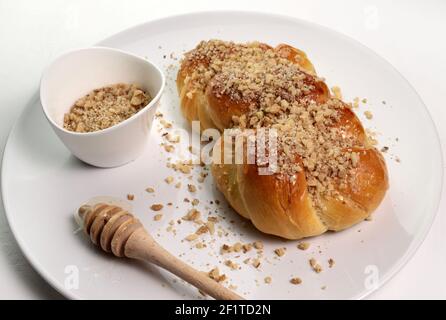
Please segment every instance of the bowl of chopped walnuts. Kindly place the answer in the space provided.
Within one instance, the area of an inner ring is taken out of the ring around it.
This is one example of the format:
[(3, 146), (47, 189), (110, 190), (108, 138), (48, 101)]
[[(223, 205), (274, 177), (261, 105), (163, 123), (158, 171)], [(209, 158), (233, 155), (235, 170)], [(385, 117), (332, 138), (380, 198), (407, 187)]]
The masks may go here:
[(41, 104), (46, 117), (57, 135), (74, 156), (89, 164), (100, 167), (116, 167), (136, 159), (142, 152), (147, 142), (154, 116), (165, 85), (165, 77), (158, 67), (146, 59), (119, 50), (102, 47), (93, 47), (67, 52), (56, 59), (44, 72), (41, 80), (40, 93)]

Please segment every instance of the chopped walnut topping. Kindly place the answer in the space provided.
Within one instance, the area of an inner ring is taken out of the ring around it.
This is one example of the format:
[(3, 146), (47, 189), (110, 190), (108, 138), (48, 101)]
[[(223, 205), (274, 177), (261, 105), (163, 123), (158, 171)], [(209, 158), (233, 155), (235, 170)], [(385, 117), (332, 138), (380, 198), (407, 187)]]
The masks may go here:
[(246, 243), (248, 244), (243, 244), (242, 247), (244, 253), (249, 252), (252, 248), (252, 244)]
[(233, 248), (230, 246), (226, 244), (223, 244), (220, 250), (222, 254), (228, 253), (233, 251)]
[(179, 143), (180, 141), (180, 136), (172, 136), (170, 133), (166, 135), (166, 140), (170, 142), (171, 143)]
[(197, 206), (199, 204), (199, 200), (197, 199), (193, 199), (191, 203), (193, 206)]
[(220, 275), (220, 272), (217, 266), (210, 271), (209, 270), (208, 275), (209, 277), (217, 282), (221, 282), (226, 280), (226, 275), (224, 274)]
[(129, 201), (133, 201), (134, 199), (134, 195), (132, 194), (127, 194), (127, 198)]
[(160, 122), (163, 126), (163, 127), (167, 129), (172, 127), (172, 124), (163, 119), (161, 119)]
[(333, 86), (331, 89), (331, 90), (336, 98), (342, 100), (342, 93), (340, 87), (336, 86)]
[(188, 191), (193, 193), (194, 191), (195, 193), (197, 189), (195, 185), (189, 184), (186, 186), (188, 187)]
[(185, 237), (187, 238), (184, 238), (188, 241), (193, 241), (197, 239), (198, 237), (199, 236), (195, 233), (193, 234), (191, 234)]
[(272, 282), (272, 278), (269, 276), (268, 276), (264, 278), (264, 282), (267, 284), (270, 284)]
[(285, 255), (286, 251), (286, 248), (278, 248), (274, 250), (274, 252), (277, 256), (281, 257), (281, 256)]
[(163, 215), (161, 214), (156, 214), (153, 219), (156, 221), (157, 221), (161, 220)]
[(183, 220), (190, 221), (198, 222), (201, 216), (201, 214), (198, 210), (194, 208), (194, 209), (189, 210), (189, 211), (186, 215), (182, 217)]
[(151, 99), (150, 95), (134, 84), (115, 84), (94, 90), (87, 95), (77, 100), (68, 113), (64, 114), (64, 128), (70, 131), (85, 133), (97, 131), (105, 129), (115, 125), (129, 118), (138, 112), (148, 104)]
[(260, 241), (255, 241), (253, 244), (254, 248), (260, 250), (264, 248), (264, 246), (262, 242)]
[(164, 147), (165, 151), (171, 153), (169, 152), (173, 152), (175, 148), (173, 145), (169, 145), (165, 144)]
[(151, 187), (149, 187), (144, 190), (149, 193), (154, 193), (155, 191), (155, 189)]
[(160, 211), (163, 207), (163, 205), (161, 204), (154, 204), (150, 206), (151, 210), (156, 211)]
[(197, 235), (201, 235), (208, 232), (209, 230), (207, 226), (201, 226), (196, 230), (195, 234)]
[(260, 264), (261, 264), (260, 259), (256, 258), (257, 259), (253, 259), (252, 264), (255, 268), (259, 268)]
[(212, 222), (217, 223), (219, 221), (218, 218), (219, 217), (212, 216), (208, 216), (207, 220)]
[(232, 126), (241, 129), (271, 128), (278, 132), (278, 157), (277, 161), (278, 179), (288, 179), (292, 182), (296, 181), (298, 175), (303, 171), (307, 181), (309, 194), (319, 211), (321, 204), (320, 198), (327, 196), (338, 196), (337, 183), (342, 184), (348, 179), (356, 157), (345, 151), (357, 146), (357, 138), (336, 125), (341, 121), (345, 109), (350, 107), (339, 99), (330, 95), (322, 79), (305, 71), (297, 64), (290, 61), (268, 46), (257, 42), (242, 44), (215, 40), (201, 42), (196, 48), (185, 55), (185, 63), (194, 64), (193, 74), (186, 76), (185, 82), (191, 92), (209, 90), (217, 97), (224, 97), (250, 106), (246, 114), (232, 116)]
[(165, 182), (168, 184), (169, 184), (173, 183), (174, 179), (172, 176), (169, 176), (165, 178)]
[(307, 242), (300, 242), (297, 246), (298, 249), (303, 250), (307, 250), (310, 246), (311, 245)]
[(213, 235), (215, 232), (215, 227), (214, 222), (210, 221), (208, 221), (206, 222), (206, 226), (208, 229), (210, 234)]
[(365, 117), (369, 120), (371, 120), (373, 117), (373, 113), (372, 115), (371, 111), (368, 111), (368, 110), (364, 112)]
[(202, 249), (206, 247), (204, 243), (200, 242), (198, 243), (194, 246), (198, 249)]
[(334, 259), (331, 258), (328, 260), (329, 268), (332, 268), (335, 264), (335, 263)]
[(189, 161), (179, 161), (176, 163), (171, 164), (171, 166), (175, 171), (179, 171), (184, 174), (190, 174), (192, 170), (193, 166), (193, 164), (191, 160), (187, 160)]
[(231, 260), (227, 260), (224, 262), (226, 266), (230, 267), (232, 270), (236, 270), (239, 269), (239, 265)]
[(290, 278), (290, 282), (295, 285), (298, 285), (302, 283), (302, 281), (299, 277), (295, 277), (291, 279)]
[(314, 258), (311, 258), (309, 261), (311, 267), (316, 273), (320, 273), (322, 271), (322, 267), (317, 262)]
[(233, 251), (235, 252), (239, 252), (241, 251), (243, 246), (242, 245), (240, 242), (238, 242), (234, 244), (233, 247)]

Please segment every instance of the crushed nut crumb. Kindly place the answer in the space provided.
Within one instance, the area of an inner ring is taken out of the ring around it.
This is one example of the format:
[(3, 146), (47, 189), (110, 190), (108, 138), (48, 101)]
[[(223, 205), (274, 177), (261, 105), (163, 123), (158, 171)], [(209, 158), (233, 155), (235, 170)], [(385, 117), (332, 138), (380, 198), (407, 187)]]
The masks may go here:
[(260, 250), (264, 248), (264, 246), (262, 242), (260, 241), (255, 241), (253, 244), (254, 248)]
[(295, 277), (291, 279), (290, 278), (290, 282), (295, 285), (298, 285), (302, 283), (302, 282), (301, 278), (297, 277)]
[(156, 211), (160, 211), (163, 207), (163, 205), (161, 204), (152, 204), (150, 208), (152, 209), (150, 210)]
[(286, 251), (286, 248), (278, 248), (274, 250), (274, 252), (277, 256), (281, 257), (281, 256), (285, 255)]
[(184, 238), (188, 241), (193, 241), (197, 239), (198, 237), (199, 236), (195, 233), (193, 234), (191, 234), (185, 237), (187, 238)]
[(169, 177), (166, 177), (164, 181), (168, 184), (169, 184), (173, 183), (174, 179), (172, 176), (167, 176)]
[(236, 270), (239, 269), (239, 265), (231, 260), (227, 260), (224, 262), (226, 266), (230, 267), (232, 270)]
[(226, 275), (224, 274), (220, 275), (220, 272), (217, 266), (210, 271), (209, 270), (208, 275), (209, 277), (217, 282), (221, 282), (226, 280)]
[(193, 193), (194, 191), (195, 193), (197, 189), (195, 185), (189, 184), (186, 186), (188, 187), (188, 191)]
[(322, 271), (322, 267), (317, 262), (314, 258), (311, 258), (309, 261), (309, 263), (311, 267), (316, 273), (320, 273)]
[(92, 132), (102, 130), (113, 126), (129, 118), (138, 112), (148, 104), (151, 99), (150, 95), (135, 84), (124, 84), (120, 83), (93, 90), (85, 96), (77, 100), (68, 113), (64, 114), (64, 121), (63, 126), (66, 130), (82, 133)]

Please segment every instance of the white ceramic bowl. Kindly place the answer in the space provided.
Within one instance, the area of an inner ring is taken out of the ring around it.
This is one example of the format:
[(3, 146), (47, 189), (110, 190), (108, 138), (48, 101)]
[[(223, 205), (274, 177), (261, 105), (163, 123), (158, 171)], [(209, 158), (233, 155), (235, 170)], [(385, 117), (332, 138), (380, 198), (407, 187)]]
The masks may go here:
[[(43, 72), (40, 88), (40, 98), (44, 113), (56, 133), (65, 145), (76, 157), (85, 162), (98, 167), (114, 167), (122, 165), (136, 159), (142, 152), (146, 144), (155, 112), (165, 85), (165, 77), (159, 68), (152, 63), (137, 56), (119, 50), (102, 47), (92, 47), (68, 52), (59, 57)], [(136, 114), (128, 119), (114, 126), (100, 131), (88, 133), (78, 133), (69, 131), (63, 128), (63, 118), (75, 101), (95, 89), (108, 85), (118, 83), (135, 83), (150, 94), (152, 98), (151, 102)]]

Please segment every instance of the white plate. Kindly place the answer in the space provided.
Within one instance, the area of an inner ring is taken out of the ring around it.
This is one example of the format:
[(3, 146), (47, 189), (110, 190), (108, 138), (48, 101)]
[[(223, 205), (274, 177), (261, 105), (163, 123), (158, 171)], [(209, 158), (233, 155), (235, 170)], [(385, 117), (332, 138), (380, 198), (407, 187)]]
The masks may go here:
[[(190, 243), (180, 240), (197, 228), (191, 223), (182, 223), (176, 236), (165, 231), (169, 221), (182, 217), (190, 206), (182, 200), (190, 195), (184, 187), (178, 190), (162, 181), (173, 172), (165, 166), (167, 156), (159, 145), (162, 140), (155, 125), (145, 154), (134, 162), (120, 168), (100, 169), (88, 166), (75, 159), (59, 141), (42, 114), (37, 96), (26, 108), (10, 135), (3, 159), (2, 188), (7, 217), (16, 238), (25, 255), (44, 278), (59, 291), (70, 298), (139, 298), (158, 299), (199, 297), (197, 291), (162, 270), (140, 263), (133, 263), (104, 254), (95, 249), (81, 233), (73, 233), (76, 228), (72, 218), (72, 211), (91, 196), (108, 195), (123, 198), (129, 193), (135, 194), (134, 212), (165, 247), (200, 269), (207, 270), (225, 259), (217, 255), (220, 244), (261, 240), (265, 243), (265, 259), (258, 271), (241, 261), (246, 257), (231, 258), (242, 266), (242, 270), (232, 271), (220, 264), (220, 269), (246, 298), (264, 299), (359, 298), (366, 296), (396, 273), (413, 254), (427, 233), (438, 206), (442, 177), (441, 153), (436, 131), (427, 111), (416, 92), (392, 66), (368, 49), (351, 39), (325, 28), (299, 20), (278, 16), (254, 13), (221, 12), (183, 15), (151, 22), (129, 29), (103, 41), (101, 45), (117, 48), (148, 57), (166, 70), (169, 82), (160, 106), (167, 119), (174, 120), (174, 127), (188, 127), (180, 116), (174, 80), (179, 57), (184, 50), (192, 49), (201, 39), (217, 38), (239, 41), (259, 40), (274, 45), (284, 42), (302, 49), (307, 53), (321, 76), (325, 77), (330, 85), (340, 85), (346, 99), (350, 101), (355, 97), (366, 97), (368, 102), (356, 111), (366, 126), (379, 132), (380, 144), (391, 147), (386, 156), (390, 177), (390, 188), (384, 201), (373, 216), (373, 222), (364, 222), (341, 233), (330, 233), (309, 240), (312, 247), (307, 251), (296, 250), (296, 242), (287, 242), (260, 234), (222, 204), (219, 212), (228, 217), (221, 225), (233, 230), (228, 237), (218, 238), (205, 249), (190, 249)], [(202, 212), (209, 201), (221, 197), (208, 177), (198, 196)], [(165, 209), (162, 221), (156, 223), (148, 207), (155, 202), (163, 203), (172, 202), (176, 205)], [(320, 261), (325, 271), (315, 274), (307, 264), (310, 256)], [(285, 256), (275, 260), (273, 250), (281, 245), (288, 248)], [(300, 285), (290, 285), (289, 278), (299, 276), (304, 282)], [(372, 110), (373, 120), (363, 119), (364, 110)], [(144, 191), (147, 186), (154, 186), (157, 190), (154, 196)], [(328, 258), (333, 258), (337, 264), (329, 270), (327, 263)], [(272, 283), (267, 285), (263, 280), (267, 276), (272, 276)], [(79, 287), (73, 280), (77, 270), (79, 278)]]

